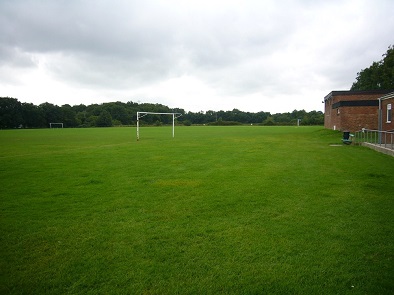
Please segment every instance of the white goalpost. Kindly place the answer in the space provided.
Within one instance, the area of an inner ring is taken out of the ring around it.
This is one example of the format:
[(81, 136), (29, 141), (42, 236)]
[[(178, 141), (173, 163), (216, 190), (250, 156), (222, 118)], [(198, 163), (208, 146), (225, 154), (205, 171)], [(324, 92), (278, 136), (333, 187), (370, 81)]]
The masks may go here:
[(139, 119), (143, 117), (150, 114), (157, 115), (172, 115), (172, 136), (174, 139), (175, 131), (174, 133), (175, 127), (175, 119), (183, 115), (180, 113), (166, 113), (148, 112), (137, 112), (137, 141), (138, 141), (140, 137), (139, 126)]
[[(51, 129), (54, 128), (63, 128), (63, 123), (49, 123)], [(57, 127), (52, 127), (54, 126), (59, 126)]]

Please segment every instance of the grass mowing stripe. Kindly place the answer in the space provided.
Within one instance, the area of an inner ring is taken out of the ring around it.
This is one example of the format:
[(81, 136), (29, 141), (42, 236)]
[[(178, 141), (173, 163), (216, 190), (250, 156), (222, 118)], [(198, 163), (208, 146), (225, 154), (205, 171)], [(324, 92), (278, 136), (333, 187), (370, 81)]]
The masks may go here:
[(331, 147), (330, 144), (340, 142), (341, 134), (315, 127), (201, 127), (176, 127), (176, 137), (172, 139), (170, 127), (142, 128), (140, 142), (135, 141), (135, 128), (38, 130), (16, 130), (0, 132), (1, 237), (0, 293), (83, 293), (142, 294), (205, 293), (209, 294), (290, 293), (314, 294), (349, 293), (388, 294), (392, 288), (393, 267), (392, 260), (393, 247), (392, 194), (394, 190), (393, 158), (358, 146)]

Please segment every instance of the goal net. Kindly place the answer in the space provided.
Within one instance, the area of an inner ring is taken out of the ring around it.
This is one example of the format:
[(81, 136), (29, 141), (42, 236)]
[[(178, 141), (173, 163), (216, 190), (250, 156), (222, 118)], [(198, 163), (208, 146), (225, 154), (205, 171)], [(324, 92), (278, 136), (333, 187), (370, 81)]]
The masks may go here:
[(51, 129), (56, 128), (63, 128), (63, 123), (49, 123)]
[(180, 113), (166, 113), (148, 112), (137, 112), (137, 142), (140, 138), (140, 118), (141, 118), (147, 115), (171, 115), (172, 117), (172, 136), (174, 139), (175, 133), (175, 119), (183, 115)]

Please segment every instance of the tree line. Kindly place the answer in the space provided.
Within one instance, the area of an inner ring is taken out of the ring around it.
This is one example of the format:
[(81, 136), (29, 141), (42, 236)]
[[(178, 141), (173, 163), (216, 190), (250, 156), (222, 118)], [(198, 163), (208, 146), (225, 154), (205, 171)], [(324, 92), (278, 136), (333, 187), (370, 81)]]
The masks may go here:
[[(324, 125), (324, 116), (322, 112), (318, 111), (307, 112), (303, 110), (299, 111), (295, 110), (293, 112), (272, 114), (269, 112), (246, 112), (236, 109), (229, 111), (213, 111), (187, 112), (183, 109), (177, 108), (173, 108), (160, 104), (128, 102), (124, 103), (119, 101), (100, 104), (82, 105), (72, 105), (67, 104), (59, 106), (47, 102), (39, 105), (35, 105), (31, 103), (21, 103), (18, 99), (9, 97), (0, 97), (0, 128), (4, 129), (11, 128), (48, 128), (50, 123), (63, 123), (64, 128), (87, 127), (96, 127), (129, 126), (136, 124), (136, 115), (137, 111), (167, 113), (171, 112), (182, 113), (181, 117), (177, 118), (177, 124), (190, 125), (195, 124), (218, 125), (253, 124), (266, 125), (296, 125), (299, 118), (301, 125)], [(172, 124), (172, 116), (149, 115), (142, 118), (139, 122), (143, 125), (161, 125)]]

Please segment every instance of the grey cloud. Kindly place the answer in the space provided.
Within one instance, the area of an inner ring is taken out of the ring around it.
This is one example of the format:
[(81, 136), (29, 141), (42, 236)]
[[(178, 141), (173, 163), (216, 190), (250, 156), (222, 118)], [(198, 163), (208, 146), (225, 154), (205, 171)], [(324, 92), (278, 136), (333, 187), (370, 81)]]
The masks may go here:
[(22, 68), (28, 68), (35, 67), (37, 66), (37, 62), (33, 55), (30, 54), (22, 51), (19, 48), (15, 47), (11, 47), (0, 44), (0, 66), (4, 66)]
[(17, 46), (27, 51), (38, 52), (52, 52), (73, 51), (88, 52), (92, 54), (100, 54), (134, 56), (142, 56), (156, 52), (155, 43), (169, 39), (165, 35), (165, 28), (153, 26), (154, 18), (150, 24), (147, 20), (141, 21), (138, 17), (138, 7), (132, 5), (128, 7), (112, 5), (111, 2), (91, 1), (54, 1), (36, 2), (28, 1), (24, 3), (17, 0), (15, 5), (9, 5), (3, 7), (2, 34), (1, 41), (12, 46)]
[(154, 12), (151, 17), (145, 7), (116, 2), (114, 6), (106, 5), (102, 2), (94, 1), (75, 1), (53, 2), (38, 3), (16, 1), (15, 5), (3, 5), (4, 13), (1, 41), (2, 54), (10, 56), (13, 47), (18, 46), (20, 54), (49, 54), (58, 58), (57, 60), (49, 58), (46, 64), (47, 69), (60, 78), (73, 82), (103, 85), (107, 84), (114, 85), (142, 83), (164, 77), (170, 72), (171, 65), (176, 64), (177, 54), (176, 46), (172, 45), (172, 33), (165, 24), (160, 26), (155, 23)]

